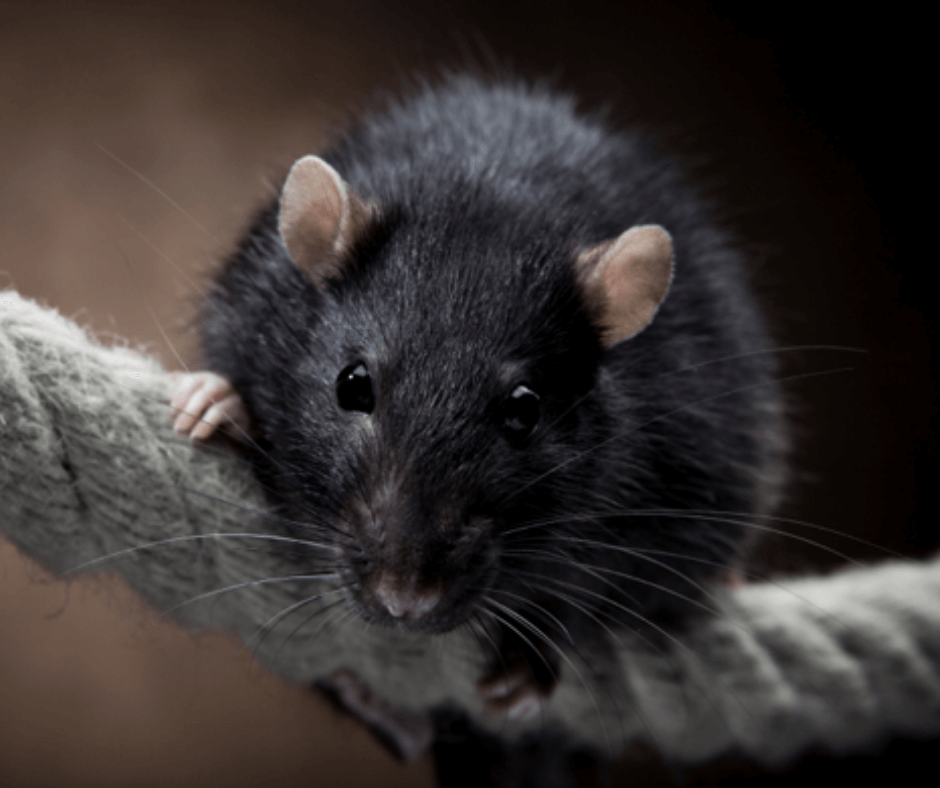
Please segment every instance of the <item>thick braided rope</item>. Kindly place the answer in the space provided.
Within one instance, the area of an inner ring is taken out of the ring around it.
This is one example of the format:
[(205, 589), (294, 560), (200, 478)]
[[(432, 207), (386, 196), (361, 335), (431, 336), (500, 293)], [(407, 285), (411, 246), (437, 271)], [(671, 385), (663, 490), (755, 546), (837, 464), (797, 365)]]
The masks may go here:
[[(591, 690), (589, 662), (574, 654), (542, 716), (527, 724), (486, 717), (473, 687), (480, 668), (475, 641), (464, 631), (433, 639), (365, 625), (350, 614), (328, 579), (253, 585), (179, 608), (175, 617), (193, 627), (235, 627), (273, 670), (296, 681), (312, 681), (342, 666), (353, 669), (391, 701), (422, 711), (447, 702), (464, 708), (482, 724), (509, 737), (545, 724), (563, 728), (576, 738), (616, 751), (633, 738), (646, 738), (668, 759), (691, 764), (735, 750), (766, 764), (781, 764), (809, 747), (841, 753), (863, 750), (892, 735), (940, 735), (940, 563), (896, 562), (780, 584), (756, 584), (736, 592), (719, 589), (710, 603), (720, 610), (661, 654), (625, 638), (620, 648), (621, 692)], [(124, 347), (104, 348), (71, 321), (8, 290), (0, 293), (0, 530), (24, 552), (58, 574), (84, 564), (83, 571), (118, 571), (155, 608), (165, 610), (217, 588), (285, 574), (283, 554), (263, 540), (232, 536), (270, 533), (263, 496), (244, 465), (232, 455), (196, 449), (174, 436), (166, 416), (169, 376), (153, 361)], [(292, 606), (277, 636), (267, 637), (258, 627)], [(129, 553), (118, 552), (157, 540), (162, 545)]]

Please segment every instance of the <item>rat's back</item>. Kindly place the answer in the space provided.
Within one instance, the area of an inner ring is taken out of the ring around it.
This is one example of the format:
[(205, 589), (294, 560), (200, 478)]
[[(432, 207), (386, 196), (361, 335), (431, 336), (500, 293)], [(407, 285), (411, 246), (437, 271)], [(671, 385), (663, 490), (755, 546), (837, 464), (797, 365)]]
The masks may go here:
[(573, 98), (519, 82), (488, 83), (469, 76), (457, 76), (438, 86), (427, 86), (405, 100), (391, 104), (383, 113), (366, 119), (324, 156), (362, 196), (384, 205), (399, 204), (425, 214), (462, 193), (510, 212), (513, 219), (545, 224), (574, 234), (582, 243), (604, 238), (653, 212), (650, 203), (663, 188), (662, 179), (670, 177), (648, 149), (636, 139), (612, 134), (602, 123), (577, 114)]

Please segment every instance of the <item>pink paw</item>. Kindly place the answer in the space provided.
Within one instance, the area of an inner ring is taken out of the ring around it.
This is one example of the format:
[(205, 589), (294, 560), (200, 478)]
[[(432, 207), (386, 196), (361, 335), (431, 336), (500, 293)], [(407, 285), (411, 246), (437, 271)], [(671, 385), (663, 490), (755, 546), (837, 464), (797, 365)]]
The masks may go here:
[(537, 716), (541, 711), (543, 703), (550, 697), (554, 689), (554, 683), (547, 686), (536, 679), (525, 662), (517, 654), (513, 653), (506, 656), (506, 664), (495, 666), (477, 683), (477, 690), (484, 702), (486, 710), (492, 714), (504, 714), (511, 719), (527, 720)]
[(219, 428), (238, 438), (248, 431), (250, 424), (247, 411), (241, 398), (226, 379), (212, 372), (174, 373), (174, 387), (171, 399), (171, 417), (175, 417), (174, 428), (179, 435), (189, 437), (195, 440), (206, 440)]

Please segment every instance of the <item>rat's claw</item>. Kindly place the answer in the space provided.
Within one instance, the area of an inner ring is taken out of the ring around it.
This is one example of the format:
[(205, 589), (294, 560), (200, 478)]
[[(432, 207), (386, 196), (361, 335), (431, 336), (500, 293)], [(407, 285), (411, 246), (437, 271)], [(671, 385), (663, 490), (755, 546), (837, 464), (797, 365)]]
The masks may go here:
[(236, 437), (248, 430), (248, 416), (243, 402), (240, 396), (233, 391), (229, 395), (211, 405), (205, 412), (202, 418), (191, 431), (191, 438), (203, 440), (209, 437), (218, 426)]
[(527, 720), (540, 713), (543, 704), (551, 694), (553, 687), (542, 687), (535, 680), (525, 665), (512, 661), (509, 666), (505, 666), (498, 674), (492, 673), (477, 683), (477, 689), (487, 711), (492, 714), (504, 714), (511, 719)]
[(171, 416), (175, 416), (174, 429), (178, 434), (197, 440), (204, 440), (210, 437), (216, 429), (220, 427), (236, 434), (248, 428), (247, 411), (240, 397), (225, 378), (210, 372), (180, 374), (174, 377), (174, 390), (171, 399)]
[(492, 714), (504, 714), (511, 719), (523, 720), (532, 718), (539, 714), (548, 693), (524, 675), (519, 675), (500, 682), (494, 682), (485, 687), (482, 682), (478, 687), (478, 691), (483, 699), (486, 710)]
[(478, 682), (477, 689), (481, 697), (486, 701), (497, 701), (509, 697), (525, 685), (528, 680), (528, 674), (522, 669), (512, 668), (494, 678), (487, 678)]

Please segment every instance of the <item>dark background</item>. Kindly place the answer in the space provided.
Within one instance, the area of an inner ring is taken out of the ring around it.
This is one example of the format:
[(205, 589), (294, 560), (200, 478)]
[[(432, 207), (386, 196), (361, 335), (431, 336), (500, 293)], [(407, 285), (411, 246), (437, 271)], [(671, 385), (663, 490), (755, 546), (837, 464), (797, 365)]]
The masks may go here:
[[(231, 246), (244, 219), (293, 159), (315, 149), (333, 122), (383, 88), (445, 64), (499, 65), (524, 76), (551, 77), (590, 108), (608, 107), (616, 123), (638, 124), (682, 160), (752, 259), (752, 274), (781, 346), (843, 346), (865, 353), (818, 349), (783, 353), (785, 376), (836, 370), (786, 384), (795, 427), (794, 479), (781, 515), (846, 535), (780, 522), (782, 529), (823, 547), (781, 536), (767, 540), (756, 556), (763, 568), (818, 570), (856, 559), (928, 554), (940, 543), (933, 484), (935, 378), (930, 358), (936, 322), (929, 280), (932, 246), (925, 234), (933, 191), (921, 69), (914, 57), (923, 20), (804, 4), (525, 2), (484, 3), (372, 2), (287, 4), (245, 0), (231, 3), (0, 3), (0, 281), (94, 327), (150, 345), (167, 366), (180, 366), (157, 323), (185, 358), (193, 355), (186, 324), (196, 280)], [(306, 704), (289, 688), (244, 687), (244, 668), (233, 645), (218, 645), (219, 656), (167, 628), (158, 667), (131, 674), (151, 688), (130, 708), (107, 660), (143, 663), (147, 649), (131, 635), (105, 646), (106, 634), (142, 615), (120, 593), (92, 583), (52, 622), (54, 586), (29, 583), (12, 551), (4, 547), (0, 564), (0, 783), (28, 784), (66, 775), (98, 784), (121, 783), (106, 741), (154, 762), (153, 783), (196, 781), (225, 767), (249, 785), (253, 775), (276, 774), (281, 785), (324, 779), (323, 734), (291, 705)], [(332, 767), (352, 785), (428, 781), (427, 763), (403, 772), (374, 752), (353, 765), (338, 756)], [(61, 700), (49, 686), (84, 686), (64, 721)], [(125, 715), (153, 720), (155, 734), (119, 721), (114, 705)], [(226, 707), (233, 695), (256, 698), (259, 706)], [(254, 736), (259, 713), (267, 715), (264, 737)], [(373, 766), (383, 779), (362, 776)]]

